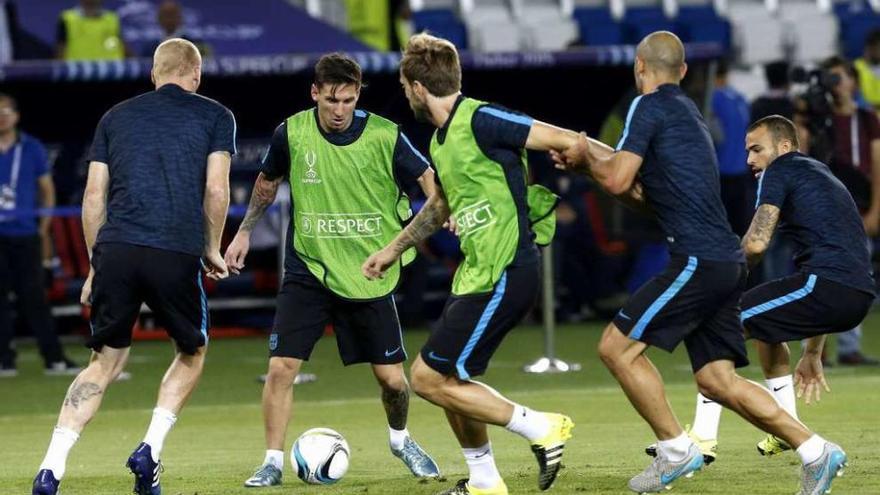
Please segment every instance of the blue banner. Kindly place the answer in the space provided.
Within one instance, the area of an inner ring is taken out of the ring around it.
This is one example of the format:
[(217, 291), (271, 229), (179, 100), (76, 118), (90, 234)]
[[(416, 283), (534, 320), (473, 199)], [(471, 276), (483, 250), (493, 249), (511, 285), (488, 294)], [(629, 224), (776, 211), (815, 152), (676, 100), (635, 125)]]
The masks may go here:
[[(562, 52), (461, 53), (461, 63), (464, 70), (498, 70), (588, 66), (609, 66), (632, 65), (634, 58), (635, 46), (597, 46)], [(149, 79), (151, 61), (144, 59), (133, 59), (128, 61), (105, 62), (68, 62), (50, 61), (20, 62), (6, 66), (0, 66), (0, 80), (103, 81)], [(293, 75), (311, 70), (322, 52), (296, 55), (234, 56), (209, 58), (204, 61), (203, 74), (215, 77)], [(350, 54), (361, 66), (364, 73), (384, 73), (398, 71), (400, 53), (372, 52), (351, 52)], [(724, 55), (723, 47), (715, 43), (695, 43), (686, 45), (688, 62), (718, 58)]]
[[(350, 51), (364, 51), (370, 49), (346, 33), (311, 17), (304, 11), (293, 6), (284, 0), (183, 0), (184, 33), (187, 37), (210, 45), (216, 55), (258, 55), (323, 52), (339, 50)], [(147, 48), (153, 45), (164, 36), (157, 22), (157, 10), (160, 0), (104, 0), (105, 8), (115, 11), (120, 17), (124, 38), (136, 54)], [(76, 0), (20, 0), (16, 2), (23, 29), (35, 35), (51, 46), (55, 46), (58, 19), (61, 11), (77, 6)]]

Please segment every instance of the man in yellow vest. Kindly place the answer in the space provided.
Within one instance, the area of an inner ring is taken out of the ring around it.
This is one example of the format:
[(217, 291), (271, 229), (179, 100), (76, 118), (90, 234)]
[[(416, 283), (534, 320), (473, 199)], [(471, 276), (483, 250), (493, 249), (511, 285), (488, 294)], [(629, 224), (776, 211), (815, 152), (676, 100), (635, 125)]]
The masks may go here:
[(57, 57), (64, 60), (81, 60), (85, 61), (106, 60), (121, 60), (125, 58), (128, 51), (122, 38), (119, 17), (113, 12), (102, 8), (102, 0), (79, 0), (79, 7), (73, 8), (63, 11), (59, 17), (57, 32)]
[(880, 29), (876, 29), (869, 33), (866, 39), (864, 49), (863, 56), (855, 61), (854, 65), (858, 75), (858, 81), (862, 94), (865, 99), (875, 110), (880, 109)]

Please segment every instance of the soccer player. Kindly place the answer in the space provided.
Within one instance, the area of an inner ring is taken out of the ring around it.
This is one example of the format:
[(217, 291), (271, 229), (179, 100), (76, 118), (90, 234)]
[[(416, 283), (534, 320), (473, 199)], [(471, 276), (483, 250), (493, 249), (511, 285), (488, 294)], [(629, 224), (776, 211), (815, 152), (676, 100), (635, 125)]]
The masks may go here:
[(703, 468), (704, 457), (678, 422), (666, 398), (661, 376), (644, 353), (649, 345), (672, 352), (682, 340), (687, 348), (698, 388), (703, 395), (731, 409), (762, 430), (775, 435), (797, 449), (803, 463), (802, 495), (823, 494), (847, 459), (843, 450), (813, 433), (783, 409), (766, 389), (737, 375), (734, 368), (748, 364), (738, 302), (746, 279), (745, 259), (738, 240), (728, 224), (720, 198), (718, 169), (709, 131), (693, 101), (678, 86), (686, 71), (683, 43), (671, 32), (654, 32), (638, 44), (633, 72), (640, 95), (631, 105), (623, 135), (615, 150), (589, 138), (582, 138), (579, 145), (554, 156), (563, 168), (587, 171), (607, 192), (654, 211), (666, 235), (672, 257), (668, 269), (642, 286), (606, 328), (599, 344), (599, 355), (620, 384), (633, 405), (651, 427), (658, 440), (657, 456), (649, 467), (629, 481), (629, 488), (638, 493), (662, 491), (678, 478)]
[[(777, 228), (795, 247), (796, 274), (768, 282), (744, 293), (742, 300), (742, 320), (747, 336), (755, 339), (767, 386), (785, 410), (797, 419), (795, 387), (808, 404), (814, 399), (818, 402), (822, 389), (830, 391), (823, 374), (821, 354), (826, 334), (846, 331), (862, 321), (871, 307), (875, 294), (867, 237), (861, 217), (848, 191), (824, 164), (797, 152), (799, 145), (795, 125), (784, 117), (774, 114), (751, 124), (746, 139), (749, 165), (760, 178), (756, 213), (742, 244), (750, 266), (759, 262)], [(701, 438), (716, 440), (720, 416), (714, 412), (719, 406), (711, 402), (697, 401), (695, 428), (699, 428)], [(791, 448), (786, 442), (773, 435), (769, 435), (756, 445), (761, 455), (776, 455)], [(788, 341), (805, 340), (805, 349), (792, 376)]]
[[(400, 81), (416, 117), (437, 127), (430, 149), (440, 185), (406, 229), (385, 247), (368, 258), (363, 265), (364, 275), (380, 284), (392, 273), (404, 252), (439, 229), (450, 214), (456, 219), (464, 258), (455, 275), (452, 292), (437, 326), (411, 367), (413, 391), (445, 410), (448, 420), (460, 444), (469, 469), (469, 479), (462, 480), (445, 494), (502, 495), (509, 491), (497, 470), (487, 432), (487, 424), (502, 426), (528, 440), (540, 466), (539, 489), (547, 490), (555, 479), (573, 423), (566, 415), (538, 412), (512, 402), (473, 378), (484, 373), (492, 356), (506, 334), (531, 310), (539, 287), (539, 256), (530, 219), (524, 149), (564, 148), (577, 142), (576, 134), (461, 95), (461, 70), (457, 50), (449, 41), (421, 33), (410, 39), (401, 62)], [(537, 218), (551, 214), (556, 201), (554, 197), (546, 211), (538, 213)]]
[(397, 264), (381, 284), (372, 284), (362, 278), (359, 268), (363, 259), (396, 235), (412, 214), (402, 184), (419, 184), (428, 196), (434, 189), (434, 175), (425, 158), (412, 146), (397, 124), (371, 113), (356, 108), (362, 86), (360, 66), (348, 56), (330, 53), (317, 61), (311, 95), (317, 106), (297, 113), (277, 127), (254, 187), (250, 204), (238, 232), (225, 254), (232, 273), (241, 271), (249, 248), (250, 233), (268, 206), (272, 204), (281, 181), (288, 181), (292, 192), (291, 220), (287, 240), (283, 283), (278, 296), (276, 318), (269, 342), (269, 367), (263, 391), (263, 412), (267, 449), (264, 462), (244, 484), (248, 487), (276, 486), (282, 483), (284, 444), (293, 401), (292, 386), (304, 360), (308, 360), (326, 325), (333, 322), (340, 355), (344, 364), (369, 363), (380, 387), (389, 427), (391, 452), (405, 463), (415, 476), (428, 478), (441, 475), (435, 462), (411, 437), (406, 427), (410, 391), (401, 362), (407, 360), (393, 294), (398, 285), (403, 263)]
[(69, 386), (46, 456), (33, 483), (33, 495), (54, 495), (64, 474), (67, 456), (86, 424), (97, 412), (107, 387), (124, 368), (130, 349), (132, 328), (143, 302), (150, 306), (175, 342), (177, 352), (160, 385), (157, 404), (144, 440), (128, 458), (127, 465), (135, 477), (134, 492), (139, 495), (160, 495), (160, 459), (164, 441), (200, 378), (207, 348), (209, 319), (201, 272), (216, 280), (227, 276), (227, 269), (219, 250), (229, 199), (229, 167), (235, 148), (235, 122), (232, 113), (217, 102), (195, 94), (201, 79), (201, 58), (194, 44), (181, 39), (171, 39), (161, 44), (155, 52), (152, 77), (156, 90), (122, 102), (107, 112), (98, 124), (91, 150), (87, 183), (83, 203), (83, 226), (92, 268), (82, 290), (81, 303), (92, 306), (91, 321), (92, 334), (86, 345), (94, 350), (89, 364)]

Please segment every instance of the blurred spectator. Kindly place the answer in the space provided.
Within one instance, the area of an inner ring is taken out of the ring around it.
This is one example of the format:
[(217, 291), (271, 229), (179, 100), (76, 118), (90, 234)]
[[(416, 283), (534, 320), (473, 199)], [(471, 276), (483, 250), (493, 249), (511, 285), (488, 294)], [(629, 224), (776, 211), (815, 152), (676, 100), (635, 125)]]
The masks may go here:
[[(833, 149), (831, 163), (832, 170), (848, 189), (862, 213), (865, 229), (870, 238), (876, 236), (880, 227), (880, 123), (874, 111), (857, 107), (856, 96), (858, 89), (855, 69), (848, 61), (840, 57), (832, 57), (823, 63), (823, 69), (837, 78), (837, 82), (832, 91), (833, 95), (832, 136)], [(848, 365), (880, 364), (876, 359), (863, 355), (861, 351), (861, 326), (838, 335), (838, 362)]]
[(57, 31), (57, 57), (66, 60), (123, 60), (128, 52), (122, 37), (119, 17), (113, 12), (102, 8), (102, 0), (79, 0), (79, 8), (73, 8), (63, 11), (59, 17)]
[(368, 2), (361, 0), (345, 0), (345, 4), (348, 15), (349, 32), (360, 41), (376, 50), (383, 51), (389, 51), (391, 47), (392, 20), (392, 12), (389, 0), (373, 0)]
[(180, 3), (175, 0), (163, 0), (159, 5), (157, 11), (157, 21), (163, 32), (163, 37), (159, 40), (146, 47), (141, 53), (142, 57), (152, 58), (157, 47), (166, 40), (173, 38), (180, 38), (188, 40), (197, 46), (203, 58), (211, 55), (211, 49), (209, 45), (193, 38), (186, 31), (184, 27), (184, 20), (183, 9)]
[(858, 80), (862, 95), (867, 102), (869, 104), (876, 109), (880, 109), (880, 29), (875, 29), (867, 36), (864, 48), (863, 57), (856, 60), (854, 65), (858, 75)]
[(794, 105), (790, 93), (790, 67), (787, 61), (780, 61), (767, 64), (764, 68), (768, 91), (753, 101), (751, 108), (751, 123), (770, 115), (781, 115), (791, 120), (794, 116)]
[(50, 46), (37, 37), (22, 29), (18, 21), (18, 15), (16, 5), (12, 0), (0, 0), (0, 65), (16, 60), (33, 59), (50, 59), (54, 57), (54, 51)]
[(745, 135), (750, 122), (750, 110), (747, 100), (743, 95), (728, 84), (728, 64), (722, 60), (718, 65), (711, 102), (713, 121), (713, 135), (719, 167), (722, 199), (727, 213), (728, 220), (734, 232), (742, 238), (751, 222), (755, 199), (755, 181), (747, 164), (747, 153), (745, 149)]
[(4, 212), (0, 217), (0, 378), (17, 375), (16, 353), (12, 347), (14, 328), (9, 296), (10, 289), (17, 295), (19, 319), (28, 325), (36, 338), (44, 361), (46, 374), (77, 374), (79, 370), (74, 363), (65, 358), (58, 338), (54, 331), (53, 323), (43, 284), (43, 261), (51, 257), (49, 230), (51, 217), (45, 216), (38, 222), (32, 214), (37, 205), (50, 208), (55, 204), (54, 191), (45, 149), (39, 141), (17, 130), (19, 115), (15, 99), (0, 93), (0, 211)]

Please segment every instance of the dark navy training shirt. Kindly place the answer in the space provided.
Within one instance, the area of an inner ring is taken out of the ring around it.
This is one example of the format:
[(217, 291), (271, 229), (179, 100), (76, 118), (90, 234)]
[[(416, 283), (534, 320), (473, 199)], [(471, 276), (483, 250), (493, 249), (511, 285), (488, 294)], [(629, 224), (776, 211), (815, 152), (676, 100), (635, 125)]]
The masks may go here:
[(30, 215), (6, 215), (2, 213), (4, 209), (19, 210), (32, 210), (39, 207), (39, 179), (50, 173), (46, 149), (38, 139), (19, 131), (17, 141), (5, 152), (0, 151), (0, 186), (6, 199), (0, 209), (0, 236), (34, 236), (38, 234), (38, 217)]
[(221, 151), (234, 153), (236, 126), (233, 114), (218, 102), (186, 91), (177, 85), (167, 84), (156, 90), (120, 103), (107, 112), (98, 125), (88, 159), (108, 164), (110, 180), (106, 222), (98, 232), (97, 243), (117, 242), (151, 247), (200, 256), (203, 252), (205, 243), (203, 206), (208, 154)]
[[(507, 184), (517, 209), (520, 236), (516, 253), (512, 265), (537, 262), (538, 252), (528, 218), (527, 187), (528, 179), (525, 175), (522, 156), (533, 122), (531, 117), (494, 104), (486, 104), (479, 107), (472, 117), (471, 127), (476, 143), (486, 157), (501, 165), (504, 171)], [(446, 123), (438, 130), (437, 139), (442, 144), (445, 140), (449, 125), (464, 97), (459, 95)], [(439, 173), (436, 177), (439, 184)]]
[(654, 92), (637, 97), (631, 105), (617, 150), (629, 151), (644, 158), (639, 175), (648, 205), (653, 209), (666, 236), (672, 254), (690, 256), (716, 261), (745, 262), (739, 240), (730, 227), (720, 195), (719, 170), (714, 147), (708, 128), (694, 103), (677, 85), (664, 84)]
[(796, 152), (792, 152), (779, 157), (768, 167), (759, 180), (757, 207), (766, 204), (780, 208), (779, 232), (793, 243), (795, 264), (800, 271), (826, 278), (835, 282), (873, 294), (874, 288), (868, 243), (862, 220), (851, 196), (843, 185), (831, 172), (829, 168), (820, 162)]
[[(393, 154), (393, 171), (400, 188), (405, 189), (413, 186), (429, 167), (429, 163), (421, 153), (415, 149), (403, 132), (399, 131)], [(291, 163), (286, 120), (275, 130), (268, 150), (263, 159), (261, 171), (267, 179), (274, 180), (281, 177), (289, 178)], [(344, 131), (337, 133), (327, 133), (320, 126), (316, 108), (314, 114), (319, 131), (326, 140), (335, 146), (346, 146), (359, 139), (365, 128), (370, 114), (362, 110), (355, 110), (351, 126)], [(293, 249), (292, 239), (294, 222), (290, 222), (287, 234), (285, 262), (285, 277), (307, 278), (311, 281), (314, 277)]]

